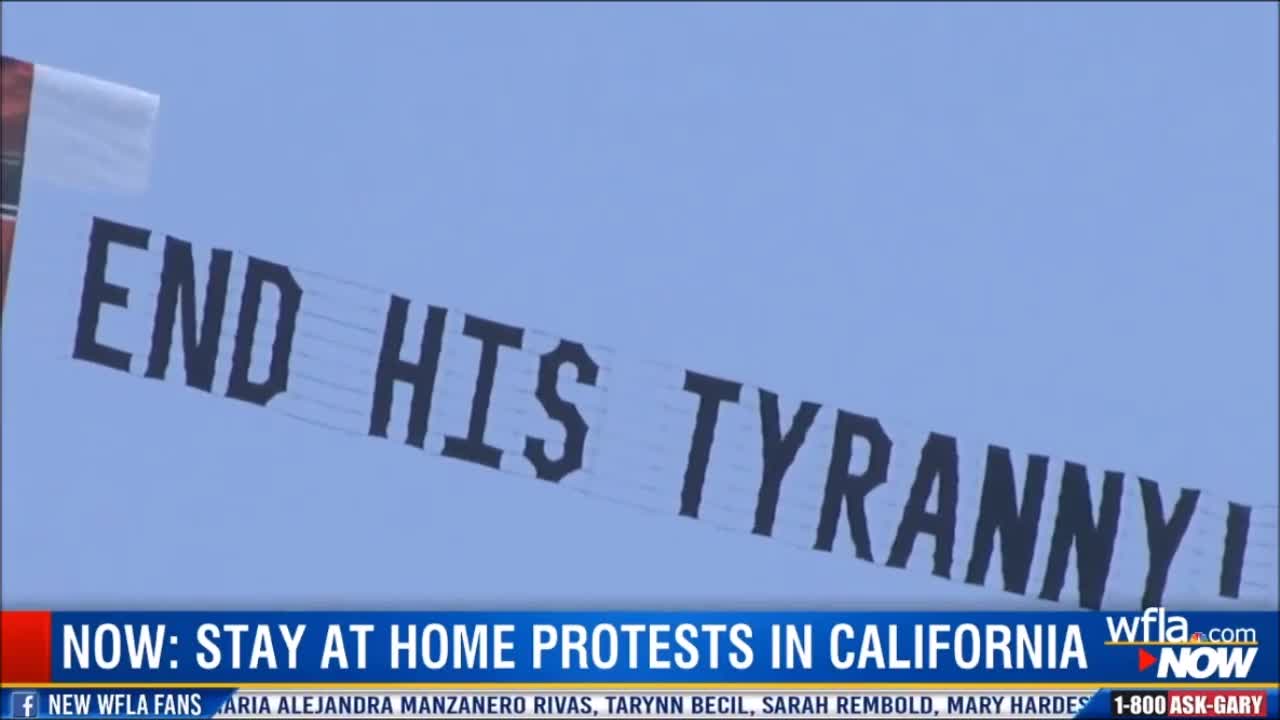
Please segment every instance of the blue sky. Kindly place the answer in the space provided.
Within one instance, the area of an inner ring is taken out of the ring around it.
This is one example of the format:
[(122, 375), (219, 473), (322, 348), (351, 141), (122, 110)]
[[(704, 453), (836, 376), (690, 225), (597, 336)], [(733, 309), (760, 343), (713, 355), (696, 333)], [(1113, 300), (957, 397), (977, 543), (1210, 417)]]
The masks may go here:
[(318, 269), (700, 370), (770, 384), (785, 394), (1211, 490), (1225, 497), (1275, 505), (1277, 493), (1277, 10), (1272, 4), (784, 5), (52, 4), (5, 5), (4, 53), (141, 87), (162, 97), (152, 187), (143, 197), (86, 196), (33, 182), (26, 187), (4, 335), (4, 604), (9, 607), (401, 607), (937, 603), (973, 606), (1031, 601), (731, 535), (676, 518), (647, 516), (533, 483), (359, 439), (334, 438), (242, 406), (135, 381), (70, 359), (89, 218), (95, 214)]

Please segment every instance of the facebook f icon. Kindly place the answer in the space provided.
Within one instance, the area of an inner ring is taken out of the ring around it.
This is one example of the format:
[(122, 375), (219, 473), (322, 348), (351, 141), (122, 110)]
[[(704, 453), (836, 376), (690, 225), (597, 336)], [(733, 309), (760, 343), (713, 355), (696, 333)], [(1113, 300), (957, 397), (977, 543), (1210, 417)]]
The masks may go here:
[(29, 691), (14, 691), (11, 696), (11, 709), (13, 718), (36, 718), (38, 715), (38, 693)]

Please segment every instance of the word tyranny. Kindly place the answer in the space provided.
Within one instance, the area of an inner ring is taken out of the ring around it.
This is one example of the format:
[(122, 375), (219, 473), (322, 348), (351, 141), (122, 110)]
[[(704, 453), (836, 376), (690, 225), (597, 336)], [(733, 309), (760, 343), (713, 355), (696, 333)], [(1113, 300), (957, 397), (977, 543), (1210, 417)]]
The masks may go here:
[[(1027, 595), (1045, 501), (1049, 457), (1031, 454), (1020, 475), (1007, 448), (988, 444), (978, 497), (961, 497), (956, 437), (934, 432), (924, 440), (884, 565), (904, 569), (921, 535), (931, 536), (934, 549), (930, 571), (936, 576), (985, 587), (998, 542), (1004, 591)], [(247, 261), (226, 396), (263, 407), (289, 388), (291, 350), (305, 292), (288, 266), (250, 257)], [(145, 378), (165, 379), (177, 319), (181, 318), (186, 385), (212, 393), (232, 262), (232, 251), (212, 248), (202, 309), (197, 307), (192, 245), (169, 235), (166, 239)], [(1049, 542), (1048, 560), (1037, 592), (1040, 599), (1060, 601), (1074, 549), (1080, 606), (1100, 609), (1111, 568), (1126, 485), (1124, 472), (1104, 471), (1096, 512), (1088, 470), (1083, 464), (1064, 462)], [(866, 505), (869, 497), (888, 482), (891, 452), (900, 452), (878, 418), (838, 409), (835, 416), (833, 443), (811, 547), (832, 552), (842, 514), (857, 558), (875, 563)], [(403, 358), (410, 300), (390, 294), (368, 411), (367, 435), (387, 438), (396, 383), (412, 387), (405, 442), (421, 450), (428, 430), (444, 339), (447, 309), (428, 306), (417, 357)], [(540, 479), (556, 483), (582, 468), (590, 426), (577, 406), (561, 394), (561, 369), (572, 369), (576, 384), (596, 386), (599, 367), (584, 344), (563, 339), (539, 358), (534, 396), (549, 419), (563, 427), (564, 441), (557, 457), (552, 458), (546, 438), (525, 436), (523, 453)], [(107, 281), (107, 258), (111, 246), (148, 250), (152, 233), (145, 229), (96, 218), (91, 229), (73, 358), (129, 373), (133, 356), (97, 337), (102, 306), (128, 307), (129, 289)], [(467, 433), (445, 437), (441, 456), (499, 469), (504, 451), (485, 440), (501, 348), (522, 349), (525, 329), (466, 314), (461, 334), (480, 345)], [(778, 395), (761, 388), (759, 402), (762, 468), (750, 531), (760, 536), (772, 536), (783, 483), (820, 410), (818, 403), (802, 402), (788, 423), (780, 416)], [(686, 370), (682, 389), (697, 399), (679, 496), (671, 501), (680, 516), (698, 519), (721, 408), (740, 402), (744, 383)], [(1165, 513), (1159, 484), (1145, 478), (1137, 478), (1148, 552), (1142, 599), (1144, 606), (1160, 605), (1173, 561), (1196, 509), (1201, 491), (1182, 488), (1170, 513)], [(1218, 592), (1222, 598), (1238, 598), (1252, 508), (1229, 502), (1226, 513)], [(277, 314), (266, 379), (251, 380), (250, 371), (260, 310), (267, 285), (278, 293)], [(955, 558), (958, 506), (977, 502), (970, 555), (958, 571)], [(869, 449), (855, 466), (854, 441)]]

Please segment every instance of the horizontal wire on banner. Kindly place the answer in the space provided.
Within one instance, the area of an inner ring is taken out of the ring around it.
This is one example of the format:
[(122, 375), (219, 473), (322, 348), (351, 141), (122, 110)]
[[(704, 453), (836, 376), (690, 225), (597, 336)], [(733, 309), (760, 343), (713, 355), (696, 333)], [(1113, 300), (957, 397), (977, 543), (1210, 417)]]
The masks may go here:
[[(641, 470), (660, 470), (659, 475), (671, 480), (665, 485), (656, 482), (636, 481), (636, 466), (628, 470), (628, 479), (620, 484), (608, 482), (609, 478), (594, 461), (582, 467), (573, 475), (558, 484), (568, 490), (590, 498), (668, 518), (672, 517), (678, 507), (681, 473), (675, 467), (663, 468), (653, 465)], [(805, 503), (784, 497), (779, 506), (771, 541), (798, 550), (812, 551), (818, 506), (814, 501)], [(704, 497), (699, 525), (737, 536), (749, 534), (751, 528), (727, 523), (707, 515), (716, 510), (750, 519), (755, 511), (752, 505), (731, 505)], [(363, 427), (357, 429), (322, 420), (305, 414), (267, 405), (265, 409), (296, 422), (362, 439), (371, 437)], [(1216, 572), (1191, 565), (1176, 575), (1187, 581), (1175, 581), (1172, 576), (1165, 594), (1172, 596), (1177, 584), (1192, 585), (1191, 581)], [(869, 516), (878, 516), (877, 510), (890, 510), (897, 515), (905, 505), (888, 500), (875, 500), (870, 495), (866, 500)], [(1123, 540), (1139, 540), (1138, 531), (1127, 531), (1122, 527), (1117, 533), (1117, 555), (1122, 555), (1137, 544)], [(967, 533), (957, 533), (953, 552), (959, 563), (970, 555)], [(509, 476), (524, 479), (537, 479), (535, 474), (527, 468), (516, 469), (504, 464), (493, 470)], [(1275, 566), (1266, 562), (1246, 561), (1245, 568), (1262, 576), (1275, 575), (1266, 572)], [(1260, 593), (1274, 594), (1274, 587), (1251, 580), (1242, 580), (1242, 587)], [(603, 488), (596, 489), (573, 479), (579, 474), (606, 482)], [(1204, 551), (1187, 537), (1182, 544), (1191, 555), (1205, 557)], [(756, 496), (755, 490), (745, 486), (734, 487), (737, 496), (753, 501)], [(876, 536), (893, 535), (879, 530), (885, 523), (869, 528)], [(445, 434), (432, 431), (427, 434), (428, 439), (442, 440)], [(609, 493), (610, 488), (625, 488), (632, 490), (623, 497), (621, 493)], [(808, 522), (794, 519), (802, 510), (811, 515)], [(1194, 534), (1201, 536), (1212, 535), (1211, 531), (1202, 528)], [(1206, 557), (1206, 564), (1216, 564), (1216, 557)], [(405, 443), (392, 440), (392, 444), (409, 447)], [(1265, 547), (1260, 543), (1250, 541), (1250, 546)], [(443, 459), (451, 459), (436, 452), (432, 454)], [(495, 440), (487, 435), (485, 440), (493, 444)]]
[[(819, 430), (833, 428), (833, 423), (815, 423), (816, 428), (810, 428)], [(665, 404), (664, 409), (670, 412), (680, 412), (683, 410), (670, 404)], [(745, 449), (747, 445), (745, 442), (733, 443), (737, 447)], [(742, 429), (753, 429), (749, 423), (744, 423), (739, 426)], [(376, 332), (371, 328), (361, 328), (369, 334)], [(741, 466), (737, 466), (733, 469), (746, 470), (746, 468)], [(371, 355), (373, 351), (367, 349), (363, 349), (366, 353)], [(354, 346), (348, 346), (355, 350), (361, 349)], [(667, 365), (666, 368), (673, 368), (676, 366)], [(320, 338), (326, 340), (334, 340), (331, 338)], [(886, 503), (887, 506), (896, 507), (889, 503)], [(445, 371), (446, 376), (451, 371)], [(349, 388), (353, 391), (357, 390), (354, 388)], [(529, 392), (526, 389), (522, 392)], [(1205, 493), (1210, 495), (1213, 493)], [(816, 445), (819, 443), (813, 443)], [(651, 465), (650, 467), (655, 467)]]
[[(340, 277), (331, 273), (288, 263), (281, 263), (292, 272), (352, 290), (365, 298), (366, 304), (358, 306), (362, 311), (375, 312), (385, 316), (385, 303), (393, 294), (417, 302), (415, 298), (365, 282)], [(652, 368), (659, 374), (682, 377), (691, 369), (679, 364), (627, 352), (631, 366)], [(589, 349), (598, 349), (615, 355), (620, 350), (610, 345), (572, 340), (560, 334), (532, 325), (517, 325), (527, 334), (557, 341), (562, 339), (578, 343)], [(885, 425), (913, 432), (937, 432), (936, 428), (890, 414), (868, 414), (878, 419)], [(659, 385), (655, 388), (687, 403), (692, 402), (691, 408), (696, 408), (696, 400), (679, 384)], [(318, 340), (356, 352), (369, 352), (376, 356), (380, 348), (361, 350), (344, 341), (333, 338), (322, 338)], [(746, 408), (758, 408), (754, 392), (742, 392), (736, 404)], [(745, 381), (733, 380), (745, 390), (779, 392), (764, 386)], [(1225, 500), (1232, 498), (1209, 488), (1196, 488), (1204, 496)], [(146, 250), (135, 250), (163, 259), (163, 247), (157, 242)], [(1255, 510), (1280, 511), (1280, 503), (1257, 503), (1250, 506)], [(361, 329), (380, 336), (382, 332), (381, 323), (360, 325)], [(216, 247), (208, 243), (196, 243), (184, 239), (194, 250), (207, 250)], [(816, 423), (809, 430), (834, 430), (834, 422)], [(233, 252), (236, 259), (253, 255), (239, 248), (221, 247)], [(234, 271), (228, 281), (228, 298), (234, 297), (233, 290), (237, 285)], [(197, 287), (201, 290), (201, 263), (195, 262)], [(314, 294), (334, 298), (322, 290), (317, 292), (308, 287), (305, 291), (308, 297)], [(453, 307), (429, 303), (448, 310), (451, 319), (460, 311)], [(673, 402), (668, 407), (674, 412), (687, 413), (689, 408), (682, 408)], [(521, 353), (523, 349), (503, 347), (503, 353)], [(597, 360), (597, 364), (603, 373), (613, 369)], [(373, 296), (384, 302), (382, 308), (373, 302)], [(750, 423), (744, 423), (742, 427), (757, 430)], [(1130, 471), (1125, 474), (1148, 476), (1143, 473)], [(158, 285), (160, 274), (157, 269), (154, 273)], [(834, 407), (824, 403), (818, 403), (825, 409)], [(1109, 463), (1106, 467), (1120, 467)], [(982, 444), (1000, 444), (986, 442)]]
[[(300, 369), (297, 374), (304, 382), (311, 381), (325, 386), (338, 388), (352, 394), (368, 395), (372, 390), (340, 385), (339, 382), (315, 376)], [(361, 407), (340, 407), (333, 403), (312, 397), (302, 392), (294, 391), (290, 393), (307, 401), (341, 412), (358, 415), (366, 411)], [(650, 450), (669, 457), (677, 457), (681, 446), (675, 445), (663, 447), (654, 443), (638, 443), (637, 448)], [(807, 484), (814, 489), (820, 489), (822, 485), (821, 481), (809, 480), (807, 476), (802, 475), (789, 482), (790, 485)], [(891, 509), (900, 510), (904, 506), (885, 500), (877, 499), (870, 501)], [(746, 450), (748, 442), (731, 442), (721, 438), (720, 443)], [(813, 448), (829, 448), (831, 443), (820, 441), (808, 441)], [(744, 464), (730, 464), (730, 468), (746, 472), (751, 471)], [(507, 407), (505, 411), (520, 414), (528, 413), (527, 409)], [(510, 391), (531, 395), (532, 391), (522, 388), (515, 388)], [(462, 377), (459, 373), (445, 369), (442, 374), (449, 376)], [(452, 394), (447, 388), (438, 387), (437, 392), (444, 396)], [(664, 469), (676, 474), (680, 469), (674, 465)], [(832, 424), (815, 424), (820, 429), (824, 426), (831, 429)], [(664, 406), (665, 411), (678, 412), (675, 408)], [(465, 396), (467, 391), (459, 391), (458, 396)], [(650, 462), (649, 467), (656, 468), (661, 467)], [(1261, 521), (1260, 526), (1267, 527), (1268, 523)], [(680, 434), (687, 437), (687, 429)], [(679, 442), (685, 442), (682, 436)], [(1211, 512), (1205, 514), (1217, 514)]]
[[(590, 352), (598, 370), (595, 385), (580, 385), (572, 372), (559, 378), (557, 388), (590, 426), (580, 467), (557, 484), (579, 494), (670, 517), (678, 511), (699, 398), (683, 388), (686, 367), (627, 353), (625, 362), (613, 346), (569, 340), (553, 332), (517, 325), (531, 342), (518, 347), (502, 346), (490, 395), (484, 441), (503, 452), (498, 472), (522, 478), (538, 478), (521, 453), (531, 432), (520, 431), (533, 417), (563, 434), (537, 405), (536, 381), (541, 354), (564, 342), (576, 342)], [(283, 265), (301, 277), (303, 297), (323, 300), (298, 309), (287, 390), (265, 407), (286, 419), (356, 437), (372, 437), (368, 424), (391, 291), (292, 265)], [(763, 468), (758, 386), (741, 382), (740, 401), (721, 406), (697, 518), (698, 524), (739, 535), (752, 532)], [(784, 476), (770, 537), (781, 544), (811, 550), (828, 489), (827, 466), (837, 427), (829, 405), (822, 404)], [(432, 304), (447, 310), (423, 452), (446, 458), (437, 450), (447, 436), (468, 436), (481, 342), (463, 335), (463, 310)], [(1215, 527), (1192, 521), (1166, 586), (1167, 595), (1189, 578), (1216, 575), (1218, 557), (1201, 546), (1221, 543), (1228, 512), (1204, 500), (1230, 502), (1229, 496), (1197, 487), (1201, 497), (1193, 517), (1222, 521)], [(984, 476), (986, 445), (959, 439), (958, 494), (971, 500), (958, 502), (953, 554), (958, 571), (971, 553), (970, 520)], [(1276, 504), (1254, 505), (1247, 536), (1249, 549), (1272, 551), (1259, 561), (1255, 552), (1243, 560), (1241, 588), (1273, 594), (1276, 587), (1254, 580), (1274, 568)], [(909, 483), (884, 484), (862, 498), (877, 557), (909, 507)], [(913, 476), (919, 448), (932, 431), (926, 426), (892, 416), (876, 416), (895, 439), (887, 474)], [(217, 353), (222, 377), (233, 345), (251, 329), (239, 327), (238, 298), (244, 293), (242, 253), (235, 254), (231, 265)], [(1113, 556), (1143, 565), (1147, 540), (1139, 505), (1122, 502)], [(156, 269), (142, 272), (154, 289), (130, 286), (132, 318), (113, 327), (129, 326), (129, 333), (150, 336), (163, 275)], [(268, 362), (279, 312), (265, 293), (256, 320), (250, 368), (263, 368)], [(648, 412), (657, 421), (639, 437), (617, 441), (623, 431), (610, 421), (610, 406), (625, 403)], [(423, 303), (411, 299), (399, 356), (411, 362), (419, 350)], [(193, 252), (196, 333), (201, 337), (208, 272)], [(183, 369), (172, 358), (182, 353), (182, 314), (174, 313), (167, 378), (178, 384)], [(1046, 513), (1057, 512), (1055, 496), (1064, 478), (1051, 470), (1046, 475), (1043, 501)], [(779, 430), (787, 434), (800, 403), (777, 402)], [(392, 403), (392, 418), (399, 426), (387, 439), (404, 446), (403, 400)], [(1026, 459), (1035, 453), (1011, 451), (1015, 481), (1025, 483)], [(851, 545), (843, 506), (836, 520), (838, 540)], [(910, 565), (924, 571), (927, 561), (924, 550), (910, 553)], [(1042, 541), (1033, 559), (1033, 578), (1043, 575)], [(1086, 473), (1096, 507), (1100, 471)], [(550, 437), (543, 440), (551, 457), (563, 450), (563, 442)], [(626, 476), (616, 481), (608, 467), (626, 465)], [(151, 247), (151, 259), (163, 262), (163, 249)], [(997, 551), (987, 571), (990, 577), (1000, 565)], [(392, 381), (398, 399), (407, 383)], [(133, 347), (150, 348), (150, 337), (144, 337)], [(1060, 469), (1065, 460), (1053, 459), (1049, 467)], [(1176, 486), (1160, 483), (1158, 489), (1177, 490)], [(1173, 501), (1164, 497), (1166, 517)], [(1202, 559), (1187, 566), (1186, 557)], [(455, 432), (439, 431), (441, 423)]]

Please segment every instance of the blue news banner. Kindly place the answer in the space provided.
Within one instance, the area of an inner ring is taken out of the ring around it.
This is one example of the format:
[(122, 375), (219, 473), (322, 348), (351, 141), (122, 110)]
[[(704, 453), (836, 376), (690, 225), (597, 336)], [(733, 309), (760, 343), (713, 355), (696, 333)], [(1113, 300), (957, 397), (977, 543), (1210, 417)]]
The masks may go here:
[[(1136, 614), (1084, 612), (330, 612), (90, 612), (4, 613), (4, 717), (48, 717), (48, 695), (66, 687), (118, 692), (122, 717), (210, 717), (237, 688), (309, 685), (334, 688), (378, 684), (443, 689), (461, 686), (533, 691), (550, 686), (609, 689), (624, 686), (717, 688), (724, 691), (795, 687), (858, 691), (1000, 687), (1034, 690), (1072, 687), (1087, 695), (1110, 688), (1263, 690), (1266, 716), (1276, 717), (1280, 627), (1275, 612), (1182, 612), (1155, 608)], [(143, 714), (124, 712), (129, 697), (169, 692), (199, 687), (199, 707), (168, 708)], [(1113, 714), (1107, 691), (1095, 695), (1079, 716), (1109, 717)], [(74, 705), (58, 716), (76, 717)]]

